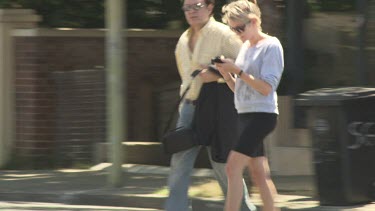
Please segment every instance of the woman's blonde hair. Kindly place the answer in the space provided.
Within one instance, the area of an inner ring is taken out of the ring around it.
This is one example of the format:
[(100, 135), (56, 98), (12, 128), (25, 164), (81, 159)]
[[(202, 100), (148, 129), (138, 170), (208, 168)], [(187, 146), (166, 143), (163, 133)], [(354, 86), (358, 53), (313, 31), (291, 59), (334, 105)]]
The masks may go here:
[(236, 21), (244, 23), (248, 23), (251, 18), (255, 18), (258, 20), (257, 23), (259, 28), (260, 28), (261, 22), (261, 12), (255, 0), (251, 2), (247, 0), (238, 0), (230, 3), (224, 6), (223, 6), (222, 10), (223, 16), (222, 18), (223, 22), (227, 24), (229, 20)]

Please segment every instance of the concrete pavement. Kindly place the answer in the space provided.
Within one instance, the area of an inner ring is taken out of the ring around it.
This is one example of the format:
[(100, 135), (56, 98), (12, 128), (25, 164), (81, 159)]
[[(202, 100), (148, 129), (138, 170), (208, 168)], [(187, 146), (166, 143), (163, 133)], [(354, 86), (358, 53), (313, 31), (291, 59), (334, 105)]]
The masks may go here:
[[(162, 210), (165, 198), (167, 194), (166, 179), (169, 167), (138, 165), (127, 164), (123, 166), (124, 174), (124, 187), (116, 188), (109, 187), (107, 182), (108, 176), (108, 164), (101, 164), (87, 170), (68, 169), (60, 170), (2, 170), (0, 174), (0, 201), (14, 201), (56, 203), (71, 205), (95, 205), (99, 206), (132, 207), (142, 210)], [(277, 202), (283, 211), (288, 210), (319, 211), (368, 211), (375, 210), (375, 203), (347, 207), (335, 207), (319, 206), (319, 202), (314, 197), (314, 192), (313, 178), (309, 177), (280, 177), (273, 178), (280, 193)], [(223, 199), (220, 190), (209, 169), (196, 169), (193, 174), (192, 187), (189, 193), (192, 198), (192, 204), (193, 210), (202, 211), (215, 211), (222, 210), (223, 206)], [(254, 189), (251, 199), (258, 207), (262, 204), (258, 195)]]

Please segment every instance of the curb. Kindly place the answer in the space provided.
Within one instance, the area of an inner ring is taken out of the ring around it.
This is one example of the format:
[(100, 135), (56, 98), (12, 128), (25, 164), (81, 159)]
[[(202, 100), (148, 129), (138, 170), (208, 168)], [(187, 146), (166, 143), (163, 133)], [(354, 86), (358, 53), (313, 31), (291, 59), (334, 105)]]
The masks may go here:
[(107, 206), (130, 207), (144, 208), (163, 209), (165, 197), (156, 196), (132, 195), (125, 194), (121, 195), (92, 194), (82, 193), (38, 193), (20, 192), (16, 192), (10, 193), (0, 192), (0, 197), (1, 201), (12, 201), (33, 202), (56, 203), (68, 204), (73, 205), (86, 205)]
[[(162, 210), (166, 197), (161, 197), (157, 195), (149, 196), (151, 195), (134, 195), (126, 194), (122, 195), (90, 194), (82, 192), (78, 193), (36, 193), (18, 192), (8, 193), (0, 192), (0, 198), (4, 201), (20, 201), (54, 203), (60, 203), (74, 205), (85, 205), (108, 206), (129, 207), (133, 207), (151, 209), (158, 209)], [(373, 210), (375, 207), (375, 203), (365, 205), (351, 206), (347, 206), (343, 207), (339, 206), (319, 206), (318, 202), (304, 198), (300, 198), (293, 201), (285, 201), (278, 203), (282, 211), (295, 211), (297, 210), (310, 211), (366, 211)], [(216, 211), (222, 211), (224, 204), (224, 200), (220, 199), (194, 198), (191, 201), (193, 210)], [(259, 201), (253, 201), (259, 211), (261, 205)]]

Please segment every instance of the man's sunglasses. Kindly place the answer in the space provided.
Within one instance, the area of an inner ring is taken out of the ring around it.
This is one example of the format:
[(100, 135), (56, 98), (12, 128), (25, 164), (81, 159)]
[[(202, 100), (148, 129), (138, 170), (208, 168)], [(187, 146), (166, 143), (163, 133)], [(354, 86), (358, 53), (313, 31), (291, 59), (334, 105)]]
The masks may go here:
[(183, 5), (182, 10), (185, 12), (191, 11), (192, 10), (197, 11), (204, 7), (205, 5), (206, 7), (206, 5), (202, 3), (199, 3), (195, 4)]
[(245, 30), (245, 28), (247, 25), (248, 24), (252, 21), (248, 21), (248, 22), (242, 25), (234, 27), (229, 26), (231, 30), (235, 32), (240, 34), (244, 32)]

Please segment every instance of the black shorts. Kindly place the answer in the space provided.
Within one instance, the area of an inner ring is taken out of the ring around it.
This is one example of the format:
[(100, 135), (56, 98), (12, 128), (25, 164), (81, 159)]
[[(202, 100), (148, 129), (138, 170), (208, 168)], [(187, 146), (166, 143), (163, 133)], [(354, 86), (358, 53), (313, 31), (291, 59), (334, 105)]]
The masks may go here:
[(260, 157), (265, 155), (264, 146), (264, 138), (268, 135), (273, 131), (276, 126), (277, 120), (277, 114), (271, 113), (253, 112), (255, 113), (247, 113), (239, 114), (239, 129), (237, 143), (234, 145), (233, 150), (246, 155), (250, 157)]

